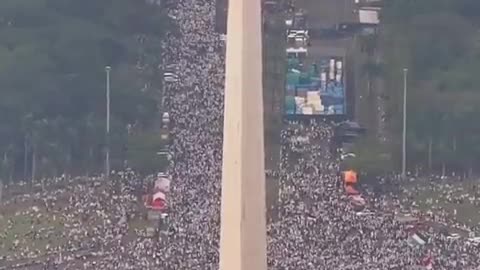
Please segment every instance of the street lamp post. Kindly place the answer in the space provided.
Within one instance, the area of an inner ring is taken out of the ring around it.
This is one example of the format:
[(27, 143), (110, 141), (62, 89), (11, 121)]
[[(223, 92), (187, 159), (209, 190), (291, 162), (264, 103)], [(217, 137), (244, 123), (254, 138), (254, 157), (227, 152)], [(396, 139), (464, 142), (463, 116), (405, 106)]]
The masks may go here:
[(110, 73), (111, 69), (110, 65), (105, 67), (106, 75), (106, 135), (106, 145), (105, 166), (105, 176), (107, 180), (109, 179), (110, 175)]
[(407, 119), (406, 121), (407, 115), (407, 81), (408, 69), (404, 67), (403, 71), (404, 79), (404, 83), (403, 104), (403, 124), (402, 145), (402, 177), (405, 178), (406, 176), (406, 129), (407, 129), (406, 125)]

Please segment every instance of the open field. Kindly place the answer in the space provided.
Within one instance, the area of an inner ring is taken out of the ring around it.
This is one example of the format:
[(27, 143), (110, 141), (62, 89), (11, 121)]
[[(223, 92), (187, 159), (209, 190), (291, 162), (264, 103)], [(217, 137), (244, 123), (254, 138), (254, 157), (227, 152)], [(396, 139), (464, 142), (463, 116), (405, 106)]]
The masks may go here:
[[(115, 207), (116, 203), (120, 198), (115, 196), (117, 185), (108, 185), (100, 181), (84, 181), (78, 178), (77, 181), (64, 181), (50, 185), (46, 184), (44, 191), (33, 192), (26, 186), (21, 187), (15, 186), (15, 195), (11, 195), (13, 189), (5, 189), (7, 199), (0, 209), (0, 254), (7, 260), (0, 260), (0, 267), (4, 267), (15, 263), (26, 262), (25, 257), (37, 260), (44, 260), (48, 258), (57, 258), (60, 250), (74, 254), (85, 250), (98, 249), (103, 245), (108, 245), (107, 240), (97, 239), (91, 235), (98, 235), (99, 228), (105, 228), (104, 223), (115, 225), (111, 229), (123, 227), (117, 224), (122, 216)], [(148, 223), (143, 217), (141, 203), (132, 197), (129, 204), (130, 212), (136, 214), (130, 216), (127, 222), (128, 226), (124, 236), (121, 241), (128, 242), (136, 238), (137, 231), (145, 229)], [(23, 253), (28, 255), (19, 260), (16, 256)], [(89, 197), (90, 204), (85, 205), (84, 197)], [(112, 232), (107, 230), (102, 233), (106, 236)]]
[(60, 238), (58, 232), (64, 229), (64, 219), (53, 214), (48, 214), (44, 209), (35, 211), (36, 207), (32, 207), (23, 211), (19, 211), (12, 215), (5, 215), (0, 218), (0, 232), (2, 236), (2, 239), (0, 247), (0, 253), (8, 255), (11, 252), (16, 248), (20, 249), (28, 247), (30, 249), (38, 250), (42, 253), (44, 253), (48, 246), (53, 248), (63, 244), (65, 239)]
[(422, 181), (410, 183), (405, 186), (405, 190), (402, 195), (412, 199), (420, 210), (433, 212), (447, 217), (451, 220), (456, 220), (457, 222), (471, 226), (478, 226), (480, 223), (480, 189), (479, 191), (480, 180), (470, 181), (435, 183), (431, 183), (427, 181)]

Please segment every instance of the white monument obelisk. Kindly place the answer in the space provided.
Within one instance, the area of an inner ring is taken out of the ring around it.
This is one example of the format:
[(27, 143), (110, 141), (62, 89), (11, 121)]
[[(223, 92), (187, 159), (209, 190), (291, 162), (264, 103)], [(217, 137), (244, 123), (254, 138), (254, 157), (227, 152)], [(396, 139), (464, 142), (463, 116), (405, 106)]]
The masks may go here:
[(221, 215), (220, 270), (267, 270), (266, 247), (266, 225), (264, 151), (262, 62), (262, 25), (261, 0), (230, 0), (228, 6), (226, 64), (223, 157)]

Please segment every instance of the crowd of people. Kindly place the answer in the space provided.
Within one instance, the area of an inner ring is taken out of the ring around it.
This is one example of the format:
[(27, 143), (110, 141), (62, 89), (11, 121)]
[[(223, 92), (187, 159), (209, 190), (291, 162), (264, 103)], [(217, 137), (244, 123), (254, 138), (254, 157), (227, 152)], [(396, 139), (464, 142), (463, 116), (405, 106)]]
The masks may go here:
[[(332, 125), (322, 122), (290, 125), (282, 134), (283, 145), (282, 150), (282, 165), (279, 173), (280, 189), (279, 209), (277, 219), (269, 225), (270, 238), (269, 247), (269, 262), (273, 269), (403, 269), (424, 264), (428, 260), (435, 269), (477, 269), (480, 265), (480, 258), (477, 254), (479, 247), (464, 240), (449, 238), (445, 231), (437, 229), (435, 223), (441, 218), (434, 215), (422, 218), (424, 225), (429, 226), (421, 231), (429, 241), (425, 246), (413, 246), (408, 240), (412, 232), (411, 224), (403, 223), (396, 218), (395, 212), (414, 211), (407, 198), (394, 198), (373, 193), (367, 190), (363, 192), (368, 201), (369, 215), (362, 215), (355, 211), (346, 195), (338, 175), (340, 170), (338, 158), (333, 156), (329, 143), (333, 135)], [(298, 147), (299, 136), (308, 147)], [(450, 226), (454, 222), (443, 220)]]
[[(39, 206), (14, 216), (29, 215), (29, 232), (24, 235), (11, 235), (17, 225), (26, 223), (13, 217), (8, 222), (8, 229), (0, 233), (0, 246), (3, 239), (14, 238), (14, 244), (7, 249), (14, 251), (0, 258), (0, 267), (24, 269), (124, 269), (200, 270), (218, 269), (219, 251), (220, 207), (225, 43), (215, 31), (215, 0), (182, 0), (169, 5), (169, 14), (178, 25), (178, 33), (168, 35), (163, 56), (166, 65), (174, 66), (180, 80), (164, 85), (165, 106), (170, 113), (172, 142), (169, 150), (172, 154), (172, 163), (167, 173), (172, 177), (171, 188), (168, 200), (169, 210), (167, 229), (156, 238), (147, 237), (132, 225), (133, 221), (143, 220), (140, 198), (146, 184), (131, 172), (125, 173), (109, 183), (96, 178), (60, 180), (57, 188), (53, 182), (36, 193), (11, 197), (3, 206), (20, 205), (26, 201), (32, 201)], [(278, 202), (269, 213), (268, 236), (268, 265), (271, 270), (299, 270), (334, 269), (339, 270), (396, 269), (401, 270), (427, 262), (435, 269), (480, 269), (479, 247), (461, 239), (451, 239), (431, 226), (424, 233), (429, 240), (424, 246), (413, 246), (408, 240), (412, 228), (396, 219), (395, 210), (410, 210), (411, 206), (399, 199), (364, 191), (370, 215), (360, 215), (352, 206), (344, 191), (339, 174), (339, 160), (332, 148), (333, 124), (323, 121), (313, 121), (308, 123), (287, 122), (281, 132), (282, 149), (279, 168), (268, 173), (279, 183)], [(26, 247), (25, 242), (44, 237), (43, 246), (33, 250)], [(39, 231), (34, 228), (47, 217), (52, 228)], [(55, 226), (63, 226), (62, 235), (54, 235)]]
[[(409, 245), (407, 226), (397, 221), (394, 214), (386, 210), (388, 197), (376, 197), (369, 199), (369, 206), (376, 215), (360, 216), (353, 210), (340, 183), (338, 157), (331, 154), (331, 142), (334, 127), (329, 123), (320, 122), (307, 124), (287, 123), (283, 132), (282, 163), (280, 169), (274, 173), (280, 183), (279, 200), (275, 216), (269, 226), (268, 262), (271, 269), (404, 269), (421, 264), (428, 258), (437, 269), (476, 269), (480, 264), (476, 246), (460, 241), (447, 239), (446, 235), (431, 230), (429, 234), (430, 242), (427, 247), (415, 248)], [(178, 4), (174, 14), (179, 24), (181, 35), (173, 40), (173, 51), (169, 52), (170, 61), (178, 63), (182, 78), (180, 84), (167, 87), (174, 125), (174, 144), (172, 150), (175, 155), (175, 165), (172, 169), (172, 210), (170, 222), (171, 231), (161, 247), (164, 258), (163, 269), (216, 269), (218, 264), (219, 210), (222, 127), (223, 63), (224, 45), (214, 30), (214, 19), (215, 1), (201, 1), (189, 0)], [(291, 140), (300, 135), (308, 138), (308, 147), (298, 147), (298, 140)], [(398, 209), (405, 209), (400, 200), (394, 201)]]
[(114, 176), (111, 181), (106, 182), (103, 177), (75, 178), (70, 179), (60, 178), (45, 180), (31, 188), (32, 192), (17, 194), (10, 188), (9, 197), (0, 208), (0, 222), (4, 230), (0, 232), (0, 250), (4, 251), (0, 256), (0, 269), (149, 269), (156, 257), (151, 257), (153, 242), (151, 238), (144, 237), (144, 232), (129, 226), (130, 220), (141, 220), (142, 206), (139, 202), (138, 193), (144, 189), (142, 182), (131, 170)]
[[(360, 216), (354, 211), (343, 191), (338, 174), (340, 169), (337, 157), (331, 154), (331, 142), (334, 127), (329, 123), (319, 122), (306, 125), (288, 122), (283, 132), (282, 163), (279, 171), (273, 172), (280, 184), (279, 202), (275, 216), (269, 226), (269, 245), (268, 256), (270, 269), (404, 269), (421, 264), (426, 258), (430, 258), (437, 269), (476, 269), (480, 264), (476, 247), (465, 242), (447, 239), (446, 235), (431, 231), (429, 246), (420, 249), (412, 247), (407, 241), (409, 234), (407, 227), (396, 220), (394, 215), (386, 209), (388, 197), (376, 197), (371, 199), (369, 204), (376, 215)], [(171, 230), (161, 247), (164, 258), (163, 269), (216, 269), (218, 262), (219, 210), (222, 127), (223, 63), (224, 45), (214, 30), (214, 18), (215, 2), (190, 0), (179, 3), (174, 14), (179, 24), (181, 36), (172, 39), (173, 49), (167, 53), (171, 62), (179, 63), (182, 78), (180, 84), (167, 87), (174, 125), (174, 143), (172, 150), (175, 155), (175, 164), (171, 173), (173, 177), (172, 210), (170, 222)], [(308, 138), (308, 147), (298, 147), (298, 140), (293, 139), (301, 135)], [(395, 207), (404, 208), (398, 199)]]

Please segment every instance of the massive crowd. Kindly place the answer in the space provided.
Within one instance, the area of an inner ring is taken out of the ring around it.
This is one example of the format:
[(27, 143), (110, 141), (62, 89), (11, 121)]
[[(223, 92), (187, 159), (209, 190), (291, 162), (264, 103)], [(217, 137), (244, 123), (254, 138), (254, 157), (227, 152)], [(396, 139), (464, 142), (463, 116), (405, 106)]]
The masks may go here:
[[(16, 196), (8, 200), (5, 205), (20, 205), (25, 201), (34, 201), (38, 206), (18, 215), (28, 215), (31, 228), (27, 235), (15, 235), (15, 244), (8, 248), (16, 252), (0, 258), (0, 268), (15, 260), (19, 269), (125, 269), (200, 270), (217, 269), (220, 219), (220, 185), (222, 142), (224, 59), (225, 44), (215, 32), (215, 0), (182, 0), (172, 5), (169, 14), (178, 24), (179, 34), (169, 35), (163, 57), (167, 65), (175, 65), (180, 80), (165, 85), (165, 105), (170, 113), (173, 142), (170, 150), (173, 154), (173, 162), (168, 172), (172, 178), (172, 189), (169, 198), (170, 215), (168, 219), (168, 230), (155, 240), (134, 230), (130, 221), (137, 220), (141, 213), (138, 192), (144, 189), (143, 182), (132, 173), (128, 173), (109, 183), (97, 179), (62, 181), (58, 187), (39, 191), (31, 195)], [(287, 122), (282, 132), (281, 163), (279, 169), (270, 173), (279, 182), (278, 203), (272, 212), (268, 230), (268, 257), (269, 269), (284, 270), (336, 269), (340, 270), (403, 269), (420, 264), (427, 258), (433, 262), (434, 269), (480, 269), (479, 248), (460, 239), (447, 239), (446, 235), (432, 227), (424, 232), (430, 240), (422, 247), (412, 247), (407, 241), (409, 234), (408, 227), (397, 220), (391, 209), (410, 210), (401, 200), (365, 192), (372, 215), (360, 215), (353, 210), (340, 182), (338, 158), (330, 148), (334, 130), (331, 123), (319, 121), (308, 123)], [(39, 250), (26, 249), (22, 242), (43, 237), (47, 240), (42, 243), (54, 246), (41, 255)], [(34, 225), (46, 216), (50, 219), (52, 230), (36, 231)], [(7, 231), (0, 232), (0, 243), (17, 226), (19, 221), (12, 218)], [(53, 226), (63, 225), (63, 235), (52, 235)]]
[[(429, 241), (425, 246), (420, 247), (411, 245), (408, 240), (411, 233), (411, 225), (402, 222), (396, 218), (395, 211), (413, 211), (407, 198), (393, 198), (365, 190), (365, 195), (369, 200), (368, 207), (371, 214), (361, 215), (352, 209), (352, 205), (345, 194), (338, 175), (340, 170), (337, 158), (331, 154), (329, 143), (333, 136), (332, 126), (321, 122), (304, 126), (300, 124), (292, 125), (283, 132), (282, 164), (280, 172), (280, 203), (277, 220), (270, 224), (269, 262), (273, 269), (402, 269), (423, 264), (430, 260), (435, 269), (478, 269), (480, 262), (478, 247), (463, 240), (450, 238), (444, 230), (438, 228), (441, 219), (444, 225), (453, 227), (454, 223), (436, 215), (424, 217), (422, 233)], [(298, 141), (304, 142), (308, 147), (299, 147)]]
[[(141, 232), (129, 227), (129, 220), (136, 219), (142, 213), (136, 193), (143, 189), (142, 182), (130, 171), (116, 176), (114, 181), (106, 182), (101, 178), (92, 177), (88, 178), (52, 179), (33, 187), (34, 193), (12, 194), (3, 204), (0, 210), (0, 222), (7, 225), (0, 234), (0, 248), (6, 252), (0, 255), (0, 269), (139, 269), (149, 265), (154, 258), (151, 254), (152, 239), (143, 237)], [(10, 217), (7, 221), (4, 215)]]
[[(280, 182), (279, 203), (273, 222), (269, 226), (269, 264), (271, 269), (400, 269), (420, 264), (426, 259), (433, 260), (437, 269), (476, 269), (480, 264), (476, 246), (460, 241), (447, 239), (446, 235), (431, 229), (428, 235), (431, 240), (428, 247), (418, 249), (410, 246), (407, 241), (409, 234), (407, 227), (396, 220), (394, 215), (386, 209), (388, 197), (375, 197), (369, 204), (375, 215), (361, 216), (355, 213), (343, 191), (338, 174), (340, 169), (337, 157), (331, 154), (330, 144), (333, 134), (332, 124), (323, 122), (307, 124), (288, 123), (283, 131), (282, 163), (279, 171), (274, 172)], [(180, 83), (167, 88), (173, 118), (175, 143), (172, 150), (175, 154), (175, 165), (172, 169), (173, 181), (171, 233), (161, 246), (165, 269), (215, 269), (218, 261), (219, 213), (220, 178), (222, 135), (221, 131), (222, 121), (223, 56), (224, 44), (214, 32), (214, 1), (200, 1), (190, 0), (179, 3), (174, 15), (177, 19), (182, 35), (173, 39), (175, 53), (168, 52), (171, 62), (179, 63), (182, 77)], [(304, 141), (306, 137), (309, 145), (299, 148), (299, 141)], [(398, 199), (395, 206), (399, 209), (403, 207)], [(303, 140), (296, 140), (301, 135)]]

